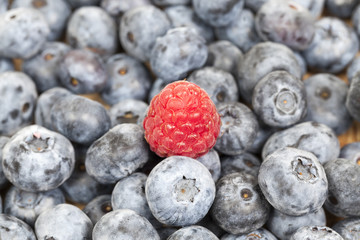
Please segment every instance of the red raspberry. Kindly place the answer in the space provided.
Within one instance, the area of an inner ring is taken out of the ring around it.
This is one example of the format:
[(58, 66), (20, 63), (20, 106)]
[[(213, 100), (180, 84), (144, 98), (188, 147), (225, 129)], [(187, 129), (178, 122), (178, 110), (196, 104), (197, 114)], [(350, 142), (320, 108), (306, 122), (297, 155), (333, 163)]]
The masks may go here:
[(205, 91), (195, 84), (185, 81), (177, 81), (169, 84), (157, 95), (151, 101), (147, 115), (144, 120), (143, 125), (145, 132), (145, 137), (150, 146), (151, 150), (161, 157), (166, 157), (174, 155), (180, 155), (195, 158), (199, 157), (207, 153), (215, 144), (220, 130), (221, 122), (220, 117), (213, 102)]

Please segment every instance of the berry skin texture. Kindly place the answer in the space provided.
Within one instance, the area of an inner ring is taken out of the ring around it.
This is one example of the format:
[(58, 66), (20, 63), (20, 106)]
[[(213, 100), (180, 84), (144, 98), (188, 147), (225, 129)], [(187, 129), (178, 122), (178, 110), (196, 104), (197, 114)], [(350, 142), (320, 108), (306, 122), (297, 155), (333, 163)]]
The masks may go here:
[(221, 123), (220, 117), (213, 102), (205, 91), (195, 84), (185, 81), (177, 81), (169, 84), (157, 95), (151, 101), (147, 115), (144, 120), (143, 125), (145, 132), (145, 137), (150, 146), (151, 150), (161, 157), (168, 157), (174, 155), (178, 155), (196, 158), (205, 154), (215, 145), (216, 139), (219, 134)]

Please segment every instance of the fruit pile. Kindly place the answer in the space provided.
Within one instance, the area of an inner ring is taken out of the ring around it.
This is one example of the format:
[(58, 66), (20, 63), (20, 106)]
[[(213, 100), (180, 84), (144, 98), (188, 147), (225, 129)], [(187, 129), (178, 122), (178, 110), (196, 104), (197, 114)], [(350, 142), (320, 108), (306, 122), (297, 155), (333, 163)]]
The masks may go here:
[[(360, 0), (313, 0), (13, 0), (1, 0), (0, 8), (0, 239), (79, 240), (126, 239), (149, 240), (212, 239), (360, 240), (360, 136), (357, 128), (360, 121), (360, 59), (357, 55), (360, 42)], [(348, 138), (350, 133), (356, 134), (352, 141)]]

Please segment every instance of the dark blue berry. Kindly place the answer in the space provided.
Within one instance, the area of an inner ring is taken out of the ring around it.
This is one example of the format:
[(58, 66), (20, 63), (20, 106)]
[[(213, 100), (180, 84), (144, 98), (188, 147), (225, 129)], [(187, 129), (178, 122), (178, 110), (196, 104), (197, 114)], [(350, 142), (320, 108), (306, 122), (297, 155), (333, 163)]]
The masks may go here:
[(90, 240), (92, 235), (93, 224), (87, 215), (81, 210), (77, 207), (69, 204), (63, 203), (65, 204), (60, 204), (54, 207), (41, 213), (37, 219), (35, 223), (35, 231), (37, 239), (77, 239)]
[(197, 15), (203, 20), (211, 25), (215, 27), (220, 27), (228, 25), (235, 20), (236, 15), (243, 9), (244, 4), (244, 0), (215, 0), (211, 1), (205, 0), (193, 0), (192, 3), (194, 9)]
[(7, 192), (4, 201), (4, 213), (12, 215), (22, 220), (28, 224), (33, 227), (36, 220), (39, 215), (46, 210), (50, 209), (54, 207), (59, 204), (65, 203), (65, 198), (61, 190), (58, 188), (49, 191), (41, 192), (30, 192), (24, 191), (12, 186)]
[(88, 149), (85, 162), (86, 170), (90, 176), (94, 177), (98, 181), (103, 184), (114, 183), (136, 171), (137, 169), (142, 167), (149, 159), (149, 148), (144, 136), (144, 129), (137, 124), (127, 123), (117, 125), (111, 129), (100, 138), (93, 143)]
[(230, 102), (234, 102), (238, 101), (239, 96), (237, 84), (234, 78), (230, 73), (220, 69), (213, 67), (205, 67), (195, 71), (189, 76), (188, 81), (194, 83), (199, 86), (206, 91), (209, 96), (215, 105), (219, 105), (221, 103)]
[(134, 123), (138, 124), (142, 126), (142, 121), (144, 118), (147, 111), (148, 105), (148, 104), (140, 100), (130, 99), (125, 99), (110, 107), (108, 111), (109, 116), (111, 120), (112, 127), (113, 127), (119, 124), (126, 123)]
[(116, 52), (118, 47), (118, 35), (116, 23), (114, 19), (103, 9), (99, 7), (95, 6), (85, 6), (87, 7), (82, 7), (73, 12), (68, 22), (67, 27), (66, 38), (68, 42), (72, 47), (77, 48), (87, 48), (102, 56), (108, 56)]
[(359, 163), (349, 159), (338, 158), (325, 164), (324, 166), (329, 183), (329, 194), (324, 206), (328, 211), (337, 216), (344, 217), (360, 217), (360, 187), (359, 189), (360, 181), (360, 167)]
[(221, 126), (220, 133), (215, 145), (215, 149), (220, 152), (229, 155), (236, 155), (241, 153), (245, 151), (250, 148), (254, 141), (259, 127), (259, 125), (255, 115), (247, 106), (239, 102), (230, 102), (226, 103), (222, 103), (217, 106), (218, 113), (220, 114), (222, 124)]
[(32, 57), (40, 50), (47, 40), (50, 30), (47, 22), (42, 13), (36, 9), (28, 8), (17, 8), (15, 9), (11, 9), (0, 16), (0, 56), (11, 58), (19, 58), (26, 59)]
[(338, 73), (344, 69), (352, 60), (354, 58), (359, 47), (359, 42), (355, 31), (343, 21), (334, 17), (324, 17), (315, 22), (315, 33), (311, 43), (307, 49), (303, 51), (303, 55), (310, 69), (322, 72), (334, 73)]
[(240, 48), (244, 53), (248, 51), (253, 46), (262, 41), (261, 40), (256, 31), (255, 26), (255, 18), (253, 13), (249, 10), (244, 8), (240, 13), (236, 15), (235, 19), (228, 25), (223, 27), (215, 28), (215, 33), (218, 39), (226, 40), (230, 41)]
[(204, 66), (208, 55), (208, 51), (205, 40), (197, 31), (192, 28), (186, 27), (172, 28), (162, 37), (157, 38), (150, 57), (150, 64), (153, 72), (160, 78), (168, 83), (173, 81), (180, 80), (187, 76), (188, 72)]
[(80, 49), (76, 50), (71, 50), (67, 52), (60, 63), (59, 68), (59, 79), (61, 84), (71, 91), (78, 94), (93, 93), (97, 93), (102, 91), (105, 87), (108, 80), (108, 77), (104, 62), (102, 60), (98, 55), (88, 50), (84, 49)]
[(327, 198), (328, 188), (328, 181), (323, 167), (315, 155), (309, 152), (295, 148), (285, 147), (274, 152), (266, 157), (260, 167), (258, 178), (260, 187), (265, 197), (272, 206), (279, 211), (287, 215), (298, 216), (319, 211)]
[(262, 152), (262, 158), (264, 159), (270, 154), (275, 151), (284, 147), (292, 147), (311, 152), (317, 157), (321, 164), (325, 165), (324, 164), (329, 161), (336, 159), (339, 154), (340, 150), (340, 144), (338, 139), (336, 135), (331, 128), (323, 124), (315, 122), (304, 122), (293, 126), (287, 129), (275, 132), (269, 137), (264, 146)]
[(117, 209), (119, 210), (114, 210), (104, 215), (94, 226), (92, 239), (95, 240), (123, 239), (134, 240), (139, 239), (156, 240), (160, 240), (160, 238), (154, 227), (151, 224), (146, 218), (139, 215), (132, 210), (128, 209)]
[(22, 70), (32, 78), (36, 85), (37, 89), (39, 93), (60, 85), (59, 72), (59, 65), (67, 52), (69, 52), (71, 48), (68, 45), (61, 42), (48, 42), (41, 48), (39, 53), (31, 58), (24, 61), (22, 65)]
[(22, 240), (26, 239), (29, 240), (35, 240), (37, 239), (32, 228), (27, 224), (21, 220), (13, 216), (6, 214), (0, 214), (0, 233), (1, 239)]
[(0, 103), (0, 135), (10, 136), (23, 127), (29, 125), (33, 120), (33, 113), (35, 108), (36, 102), (38, 96), (34, 82), (25, 74), (21, 72), (10, 71), (6, 72), (0, 73), (0, 90), (1, 94)]
[[(173, 6), (165, 8), (165, 12), (169, 18), (171, 22), (173, 28), (180, 27), (189, 27), (193, 28), (208, 42), (212, 42), (214, 39), (214, 33), (212, 28), (207, 23), (202, 21), (196, 14), (193, 9), (189, 6), (181, 5), (175, 5), (177, 6)], [(159, 1), (163, 1), (165, 0), (161, 0)]]
[(155, 166), (150, 173), (147, 179), (145, 189), (146, 196), (151, 212), (157, 220), (164, 224), (174, 226), (187, 226), (195, 224), (205, 217), (211, 206), (215, 197), (215, 184), (210, 173), (206, 167), (196, 160), (188, 157), (180, 156), (172, 156), (165, 159)]
[(106, 64), (106, 70), (108, 74), (108, 81), (104, 91), (100, 94), (107, 104), (113, 105), (123, 100), (128, 99), (146, 100), (148, 92), (150, 88), (152, 80), (150, 73), (147, 69), (141, 62), (136, 59), (125, 54), (117, 54), (107, 59)]
[(299, 79), (284, 71), (273, 71), (261, 79), (256, 85), (253, 91), (252, 100), (253, 109), (262, 122), (269, 126), (282, 128), (290, 126), (298, 122), (304, 118), (307, 112), (307, 104), (304, 83)]
[(65, 136), (70, 140), (82, 144), (90, 144), (109, 130), (111, 125), (110, 119), (105, 108), (99, 103), (84, 97), (75, 95), (68, 95), (59, 99), (51, 108), (50, 112), (52, 124), (52, 128)]
[(107, 213), (113, 210), (111, 203), (111, 197), (110, 193), (105, 195), (100, 195), (96, 197), (87, 204), (85, 206), (83, 209), (84, 213), (88, 216), (94, 225), (99, 221), (101, 217), (105, 215)]
[(257, 178), (248, 174), (240, 172), (236, 172), (223, 177), (216, 183), (216, 196), (211, 209), (211, 216), (218, 225), (227, 232), (233, 234), (241, 234), (256, 230), (264, 225), (268, 217), (270, 210), (270, 205), (263, 196), (257, 184)]
[(47, 0), (13, 0), (10, 8), (31, 8), (39, 10), (42, 13), (48, 24), (50, 29), (50, 32), (47, 38), (48, 41), (52, 41), (60, 39), (65, 29), (68, 19), (71, 14), (71, 7), (67, 0), (59, 0), (55, 1)]
[(34, 192), (41, 191), (47, 191), (56, 188), (69, 178), (74, 169), (75, 161), (74, 149), (70, 141), (62, 135), (47, 129), (38, 125), (32, 125), (19, 130), (7, 143), (3, 149), (3, 170), (6, 177), (11, 183), (22, 190)]
[(343, 238), (336, 232), (332, 229), (328, 227), (324, 226), (310, 225), (312, 226), (307, 226), (299, 228), (291, 237), (290, 240), (301, 240), (305, 239), (310, 240), (316, 240), (320, 239), (325, 240), (343, 240)]
[(163, 36), (171, 27), (170, 21), (165, 13), (161, 10), (152, 5), (146, 5), (131, 9), (124, 13), (121, 19), (119, 34), (120, 41), (122, 45), (127, 54), (139, 60), (144, 62), (149, 60), (153, 47), (157, 38)]
[(219, 239), (216, 235), (206, 228), (201, 226), (195, 225), (191, 225), (193, 226), (184, 227), (178, 230), (172, 234), (166, 239), (169, 240), (175, 240), (194, 239), (200, 239), (215, 240), (219, 240)]
[(349, 129), (353, 121), (352, 117), (344, 106), (348, 92), (348, 85), (342, 80), (334, 75), (325, 73), (321, 74), (317, 74), (310, 77), (304, 81), (307, 101), (307, 115), (304, 121), (313, 121), (324, 124), (332, 128), (337, 135), (340, 135)]

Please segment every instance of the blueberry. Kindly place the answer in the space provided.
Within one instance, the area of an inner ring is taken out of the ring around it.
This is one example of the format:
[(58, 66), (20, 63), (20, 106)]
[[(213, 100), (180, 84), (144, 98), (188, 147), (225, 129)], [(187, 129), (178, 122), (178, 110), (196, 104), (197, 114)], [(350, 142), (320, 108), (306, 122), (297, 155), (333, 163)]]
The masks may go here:
[[(163, 36), (171, 27), (170, 21), (164, 12), (158, 8), (154, 6), (150, 5), (146, 5), (131, 9), (124, 13), (121, 19), (119, 34), (120, 42), (126, 53), (133, 57), (134, 57), (143, 62), (149, 60), (151, 52), (157, 38)], [(155, 28), (152, 26), (156, 26)]]
[(243, 54), (241, 50), (235, 45), (231, 42), (226, 40), (220, 40), (210, 43), (208, 46), (208, 57), (206, 62), (206, 66), (210, 66), (226, 71), (230, 73), (235, 77), (237, 73), (237, 69), (243, 58)]
[(215, 27), (220, 27), (225, 26), (229, 24), (235, 20), (236, 16), (243, 8), (244, 4), (244, 0), (215, 0), (211, 1), (205, 0), (192, 0), (192, 4), (195, 11), (198, 16), (206, 22)]
[(262, 227), (265, 223), (269, 215), (270, 205), (263, 196), (258, 186), (256, 177), (242, 172), (236, 172), (223, 177), (216, 183), (216, 196), (211, 209), (211, 216), (218, 225), (227, 232), (233, 234), (244, 234)]
[(222, 236), (221, 240), (253, 240), (251, 239), (258, 240), (277, 240), (277, 239), (272, 233), (267, 230), (263, 228), (259, 228), (259, 229), (249, 232), (250, 233), (236, 235), (232, 234), (226, 234), (223, 236)]
[(230, 41), (240, 48), (243, 52), (247, 52), (250, 48), (260, 42), (261, 40), (256, 31), (255, 26), (255, 18), (253, 13), (249, 10), (244, 8), (239, 14), (237, 14), (233, 22), (228, 25), (223, 27), (215, 28), (215, 33), (218, 39), (226, 40)]
[(348, 218), (338, 221), (334, 226), (333, 224), (332, 229), (341, 235), (344, 239), (345, 240), (355, 240), (360, 239), (360, 217), (356, 217), (352, 218)]
[(358, 37), (360, 36), (360, 24), (359, 26), (360, 20), (360, 6), (359, 4), (354, 8), (351, 18), (351, 22), (354, 29)]
[(162, 89), (167, 85), (167, 81), (162, 80), (164, 79), (158, 78), (153, 82), (153, 83), (150, 90), (149, 89), (148, 102), (150, 103), (152, 99), (155, 95), (159, 94)]
[(100, 6), (112, 16), (112, 17), (117, 18), (120, 20), (121, 16), (127, 11), (134, 8), (147, 5), (152, 5), (151, 0), (136, 0), (128, 1), (108, 0), (101, 0), (101, 2)]
[(178, 230), (179, 229), (175, 227), (171, 227), (166, 226), (156, 229), (159, 235), (161, 240), (167, 240), (168, 237), (172, 234)]
[(50, 28), (50, 32), (47, 38), (48, 41), (52, 41), (60, 39), (63, 33), (68, 19), (71, 13), (71, 7), (67, 0), (59, 0), (55, 1), (47, 0), (13, 0), (10, 8), (31, 8), (39, 10), (44, 16)]
[(146, 67), (139, 61), (134, 58), (129, 56), (125, 54), (116, 54), (109, 58), (106, 62), (106, 70), (108, 74), (108, 81), (104, 91), (100, 94), (107, 104), (113, 105), (123, 100), (130, 98), (140, 100), (146, 100), (148, 92), (151, 86), (152, 79), (150, 74)]
[(135, 212), (131, 210), (127, 209), (117, 209), (119, 210), (114, 210), (104, 215), (95, 225), (93, 231), (93, 240), (125, 239), (130, 240), (142, 239), (153, 240), (161, 240), (155, 229), (150, 223), (147, 219), (139, 215)]
[(14, 65), (11, 59), (7, 58), (5, 58), (1, 57), (0, 60), (0, 73), (8, 71), (14, 71)]
[(0, 73), (0, 90), (1, 94), (0, 103), (0, 135), (10, 136), (23, 127), (29, 125), (33, 120), (33, 113), (35, 108), (36, 102), (38, 96), (34, 82), (25, 74), (21, 72), (10, 71), (6, 72)]
[(81, 159), (77, 159), (77, 165), (74, 171), (68, 180), (63, 183), (60, 188), (61, 188), (65, 195), (67, 200), (76, 203), (87, 204), (96, 197), (100, 195), (106, 194), (110, 194), (113, 189), (113, 185), (109, 184), (102, 184), (97, 181), (86, 172), (85, 166)]
[(65, 203), (65, 198), (61, 190), (58, 188), (49, 191), (41, 192), (30, 192), (24, 191), (12, 186), (7, 192), (4, 201), (4, 213), (12, 215), (22, 220), (28, 224), (33, 227), (36, 220), (39, 215), (46, 210), (54, 207), (59, 204)]
[(324, 124), (332, 128), (337, 135), (340, 135), (349, 129), (353, 121), (351, 116), (344, 106), (348, 92), (348, 86), (344, 81), (334, 75), (323, 73), (321, 74), (315, 74), (304, 81), (307, 101), (307, 115), (304, 121), (313, 121)]
[(211, 231), (204, 227), (196, 225), (191, 225), (193, 226), (184, 227), (178, 230), (172, 234), (166, 239), (169, 240), (177, 240), (194, 239), (198, 239), (215, 240), (219, 240), (219, 238), (211, 232)]
[(59, 76), (59, 65), (67, 52), (71, 49), (68, 45), (61, 42), (46, 42), (40, 50), (40, 52), (31, 58), (24, 61), (22, 65), (22, 71), (30, 76), (33, 80), (39, 93), (60, 85)]
[(142, 122), (141, 119), (143, 119), (148, 107), (148, 104), (140, 100), (130, 99), (125, 99), (112, 106), (111, 107), (108, 111), (109, 116), (111, 120), (112, 127), (113, 127), (119, 124), (126, 123), (136, 123), (142, 126)]
[(220, 236), (224, 235), (225, 231), (219, 226), (216, 223), (212, 218), (210, 212), (208, 212), (208, 214), (201, 220), (197, 223), (195, 224), (204, 227), (209, 230), (218, 237), (220, 238)]
[(155, 166), (150, 173), (147, 179), (145, 189), (146, 196), (151, 212), (157, 220), (164, 224), (172, 226), (186, 226), (194, 224), (201, 220), (209, 210), (215, 198), (215, 185), (211, 175), (205, 166), (196, 160), (188, 157), (180, 156), (172, 156), (165, 159)]
[(339, 156), (340, 158), (344, 158), (349, 160), (359, 165), (360, 163), (360, 142), (354, 142), (347, 144), (341, 148)]
[(325, 164), (324, 166), (329, 183), (329, 192), (328, 197), (325, 203), (325, 207), (328, 211), (337, 216), (344, 217), (356, 217), (360, 216), (360, 187), (359, 189), (360, 181), (360, 167), (359, 163), (349, 159), (338, 158)]
[(250, 9), (254, 12), (256, 13), (260, 8), (262, 5), (268, 1), (270, 0), (244, 0), (245, 2), (245, 7)]
[(99, 182), (104, 184), (111, 183), (115, 183), (121, 179), (131, 174), (146, 163), (149, 157), (149, 148), (144, 136), (144, 129), (137, 124), (127, 123), (116, 125), (91, 145), (87, 152), (85, 162), (86, 170), (90, 176), (94, 177)]
[(35, 231), (37, 239), (77, 239), (90, 240), (92, 233), (93, 225), (90, 219), (85, 213), (75, 206), (69, 204), (60, 204), (52, 208), (41, 213), (37, 219), (35, 223)]
[(283, 70), (288, 72), (295, 77), (301, 79), (301, 69), (293, 52), (289, 48), (284, 45), (278, 43), (270, 42), (265, 42), (263, 43), (259, 43), (253, 46), (244, 56), (243, 62), (239, 65), (238, 74), (238, 83), (240, 92), (240, 96), (244, 99), (246, 103), (251, 103), (252, 94), (256, 84), (261, 80), (264, 76), (273, 71), (279, 70)]
[(59, 79), (62, 85), (71, 91), (78, 94), (92, 93), (96, 93), (100, 92), (105, 88), (108, 78), (104, 63), (100, 57), (96, 54), (88, 50), (84, 49), (79, 49), (77, 50), (71, 50), (67, 52), (60, 63), (59, 68)]
[[(171, 22), (173, 28), (180, 27), (191, 27), (195, 29), (207, 42), (212, 42), (214, 39), (214, 34), (213, 29), (199, 18), (198, 17), (194, 11), (190, 6), (180, 5), (175, 5), (177, 6), (172, 6), (165, 8), (165, 12), (169, 18)], [(164, 0), (158, 0), (158, 2), (164, 2)]]
[(267, 156), (263, 161), (260, 167), (258, 178), (260, 188), (268, 201), (275, 209), (287, 215), (298, 216), (319, 211), (327, 198), (328, 188), (328, 181), (323, 167), (315, 155), (309, 152), (294, 148), (286, 147), (278, 150)]
[[(355, 76), (359, 74), (360, 70), (360, 57), (355, 57), (352, 61), (348, 68), (346, 70), (347, 75), (347, 79), (349, 83), (350, 85), (352, 81), (352, 80)], [(359, 18), (360, 16), (360, 10), (359, 11)], [(360, 9), (360, 7), (358, 8)]]
[(328, 227), (324, 226), (307, 226), (299, 228), (291, 237), (290, 240), (301, 240), (305, 239), (310, 240), (316, 240), (320, 239), (325, 240), (344, 240), (339, 234), (332, 229)]
[(190, 0), (152, 0), (152, 2), (156, 5), (160, 6), (164, 6), (181, 5), (186, 5), (190, 3), (192, 1)]
[(228, 103), (222, 103), (217, 106), (218, 113), (220, 114), (222, 124), (221, 126), (220, 133), (215, 145), (215, 149), (220, 152), (229, 155), (236, 155), (241, 153), (245, 151), (250, 148), (254, 141), (259, 127), (256, 117), (249, 107), (239, 102), (230, 102)]
[(22, 190), (34, 192), (41, 191), (47, 191), (56, 188), (62, 184), (65, 180), (69, 178), (74, 168), (75, 162), (74, 149), (70, 141), (62, 135), (37, 125), (32, 125), (23, 128), (14, 135), (11, 138), (3, 148), (3, 170), (6, 177), (11, 183)]
[(239, 96), (237, 84), (234, 78), (230, 73), (220, 69), (213, 67), (205, 67), (192, 72), (189, 77), (187, 81), (194, 83), (199, 86), (206, 91), (209, 96), (215, 105), (226, 102), (236, 102)]
[(339, 154), (340, 150), (340, 143), (332, 129), (323, 124), (315, 122), (304, 122), (293, 126), (287, 129), (276, 132), (272, 134), (265, 144), (262, 151), (262, 158), (264, 159), (270, 154), (278, 149), (285, 147), (292, 147), (307, 151), (313, 153), (323, 165), (327, 162), (337, 158)]
[(72, 0), (68, 1), (71, 5), (74, 8), (78, 8), (84, 6), (88, 6), (97, 5), (99, 4), (101, 0)]
[(246, 152), (240, 154), (232, 156), (221, 156), (221, 177), (225, 176), (232, 173), (239, 172), (243, 172), (247, 174), (249, 174), (257, 178), (259, 170), (261, 163), (260, 159), (256, 156), (250, 153)]
[(329, 12), (337, 17), (342, 18), (347, 18), (351, 17), (352, 14), (355, 7), (358, 5), (359, 1), (357, 0), (348, 0), (344, 1), (332, 0), (326, 0), (325, 4), (326, 8)]
[(157, 38), (150, 57), (150, 64), (153, 71), (157, 76), (165, 81), (170, 82), (186, 77), (188, 71), (203, 67), (206, 62), (208, 51), (205, 40), (197, 31), (192, 28), (184, 27), (170, 29), (163, 37)]
[(83, 209), (83, 211), (90, 219), (94, 225), (99, 221), (101, 217), (105, 215), (107, 213), (113, 210), (112, 206), (111, 205), (111, 196), (110, 194), (106, 194), (104, 195), (100, 195), (96, 197), (88, 203), (87, 203)]
[(51, 116), (49, 113), (53, 105), (60, 99), (64, 97), (72, 94), (71, 92), (64, 88), (58, 87), (54, 87), (42, 93), (37, 100), (37, 103), (35, 111), (35, 123), (44, 127), (50, 130), (52, 130), (52, 123)]
[(320, 17), (322, 13), (324, 8), (325, 0), (292, 0), (295, 2), (303, 6), (304, 7), (306, 7), (315, 18), (319, 18)]
[(267, 140), (272, 134), (278, 130), (277, 128), (272, 128), (268, 126), (261, 122), (259, 122), (259, 129), (257, 133), (256, 137), (252, 145), (247, 151), (254, 154), (258, 154), (261, 155), (261, 152), (264, 145)]
[(305, 226), (311, 226), (315, 225), (324, 226), (326, 225), (326, 217), (324, 209), (320, 207), (320, 210), (316, 212), (307, 214), (300, 216), (294, 216), (286, 215), (275, 209), (273, 209), (268, 220), (266, 225), (269, 230), (280, 239), (288, 240), (295, 231), (299, 228)]
[(122, 179), (116, 184), (113, 190), (111, 197), (111, 204), (114, 210), (121, 209), (129, 209), (134, 211), (141, 216), (145, 217), (155, 227), (160, 227), (161, 225), (154, 217), (151, 212), (145, 196), (145, 187), (147, 176), (143, 173), (134, 173), (129, 176)]
[(282, 128), (290, 126), (298, 122), (305, 117), (307, 110), (307, 104), (304, 83), (299, 79), (284, 71), (273, 71), (261, 79), (256, 85), (253, 91), (252, 100), (254, 111), (261, 120), (263, 122), (269, 126), (274, 127), (280, 127)]
[(0, 214), (0, 233), (1, 239), (22, 240), (26, 239), (29, 240), (35, 240), (37, 239), (34, 233), (34, 232), (30, 226), (21, 220), (13, 216), (6, 214)]
[(357, 121), (360, 121), (360, 103), (359, 99), (360, 91), (360, 74), (356, 74), (352, 79), (348, 92), (345, 104), (346, 107), (351, 116)]
[[(9, 182), (5, 176), (3, 172), (2, 161), (2, 150), (3, 148), (9, 140), (11, 138), (9, 138), (5, 136), (0, 136), (0, 190), (3, 189), (5, 189), (9, 184)], [(0, 213), (2, 212), (1, 210)]]
[(215, 182), (219, 179), (221, 171), (221, 166), (220, 159), (219, 155), (216, 150), (212, 149), (208, 152), (208, 153), (196, 159), (201, 163), (208, 169), (211, 174), (214, 181)]
[(96, 53), (103, 56), (107, 56), (115, 53), (118, 47), (117, 28), (115, 20), (103, 9), (99, 7), (95, 6), (85, 6), (77, 9), (71, 16), (69, 20), (67, 25), (66, 38), (70, 45), (75, 48), (86, 48), (90, 49)]
[(304, 50), (309, 46), (313, 38), (315, 30), (315, 26), (314, 25), (315, 19), (308, 10), (308, 9), (293, 1), (283, 0), (275, 0), (267, 2), (261, 6), (256, 15), (255, 24), (257, 32), (263, 41), (272, 41), (281, 43), (295, 50)]
[(343, 21), (337, 18), (331, 17), (324, 17), (315, 22), (315, 32), (314, 37), (310, 45), (303, 53), (303, 55), (310, 69), (322, 72), (334, 73), (338, 73), (344, 69), (352, 60), (354, 58), (359, 47), (359, 42), (355, 31)]
[(36, 9), (26, 8), (18, 8), (16, 9), (12, 9), (8, 11), (0, 16), (0, 54), (2, 57), (15, 58), (20, 58), (25, 59), (34, 56), (41, 48), (45, 43), (50, 32), (49, 27), (42, 13)]
[(75, 95), (67, 95), (58, 100), (52, 107), (50, 111), (52, 126), (54, 130), (59, 132), (74, 142), (82, 144), (90, 144), (108, 131), (111, 125), (110, 119), (105, 108), (99, 103), (84, 97)]

